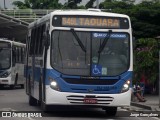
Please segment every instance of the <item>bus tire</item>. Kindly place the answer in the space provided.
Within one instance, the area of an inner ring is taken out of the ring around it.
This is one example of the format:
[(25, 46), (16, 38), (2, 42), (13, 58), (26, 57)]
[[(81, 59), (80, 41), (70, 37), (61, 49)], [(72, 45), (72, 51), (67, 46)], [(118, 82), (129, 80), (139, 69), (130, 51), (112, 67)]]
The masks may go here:
[(14, 86), (17, 86), (18, 76), (18, 74), (16, 74)]
[(13, 85), (10, 85), (10, 89), (15, 89), (15, 88), (17, 84), (18, 78), (18, 74), (16, 74), (15, 81)]
[(21, 84), (21, 89), (24, 89), (24, 84)]
[(36, 99), (33, 97), (29, 95), (29, 105), (32, 106), (37, 106), (38, 102), (37, 104), (37, 99)]
[(49, 112), (49, 106), (47, 105), (42, 101), (41, 102), (41, 109), (45, 112)]
[(13, 84), (14, 85), (9, 85), (10, 89), (15, 89), (15, 85)]
[(117, 107), (105, 107), (102, 109), (106, 111), (105, 112), (107, 116), (111, 116), (114, 117), (116, 115), (117, 111)]
[(0, 84), (0, 89), (3, 89), (4, 85), (2, 84)]

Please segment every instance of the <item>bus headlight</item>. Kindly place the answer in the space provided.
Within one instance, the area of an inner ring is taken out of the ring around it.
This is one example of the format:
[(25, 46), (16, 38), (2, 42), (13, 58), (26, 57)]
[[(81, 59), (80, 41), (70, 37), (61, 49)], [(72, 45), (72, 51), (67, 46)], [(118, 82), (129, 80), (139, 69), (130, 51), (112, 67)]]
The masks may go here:
[(121, 93), (128, 91), (130, 87), (130, 80), (127, 80), (124, 84), (122, 88)]
[(1, 78), (5, 78), (9, 76), (11, 72), (10, 71), (7, 71), (3, 72), (0, 76)]
[(50, 83), (50, 87), (55, 90), (58, 91), (60, 91), (60, 89), (57, 82), (56, 81), (52, 79)]

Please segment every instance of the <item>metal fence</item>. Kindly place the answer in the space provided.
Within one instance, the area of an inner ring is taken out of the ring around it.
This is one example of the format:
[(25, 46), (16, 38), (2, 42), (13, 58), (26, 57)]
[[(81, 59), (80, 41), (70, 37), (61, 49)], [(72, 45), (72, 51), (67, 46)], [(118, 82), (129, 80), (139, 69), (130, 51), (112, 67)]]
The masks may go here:
[(28, 22), (32, 22), (51, 12), (54, 10), (49, 9), (51, 10), (37, 9), (23, 9), (13, 10), (15, 9), (10, 10), (6, 9), (7, 10), (0, 10), (0, 13), (5, 14), (7, 15), (15, 18), (18, 19)]

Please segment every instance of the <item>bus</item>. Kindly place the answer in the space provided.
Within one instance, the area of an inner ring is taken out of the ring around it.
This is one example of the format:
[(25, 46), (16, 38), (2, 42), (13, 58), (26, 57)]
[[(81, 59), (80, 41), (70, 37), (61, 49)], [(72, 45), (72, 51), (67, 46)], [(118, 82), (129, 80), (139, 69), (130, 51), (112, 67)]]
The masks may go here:
[(27, 52), (26, 77), (26, 92), (29, 97), (29, 105), (41, 105), (41, 107), (45, 112), (56, 105), (82, 106), (99, 107), (106, 111), (106, 114), (116, 116), (117, 107), (130, 106), (131, 96), (133, 61), (132, 36), (132, 32), (130, 19), (127, 15), (105, 12), (99, 10), (89, 9), (87, 10), (56, 10), (32, 23), (29, 25), (27, 39)]
[(10, 87), (11, 89), (15, 88), (16, 85), (20, 85), (23, 89), (24, 87), (24, 81), (25, 83), (24, 74), (24, 70), (25, 52), (25, 48), (26, 50), (25, 44), (18, 42), (13, 41), (6, 39), (0, 39), (0, 71), (0, 86), (3, 87), (6, 85)]

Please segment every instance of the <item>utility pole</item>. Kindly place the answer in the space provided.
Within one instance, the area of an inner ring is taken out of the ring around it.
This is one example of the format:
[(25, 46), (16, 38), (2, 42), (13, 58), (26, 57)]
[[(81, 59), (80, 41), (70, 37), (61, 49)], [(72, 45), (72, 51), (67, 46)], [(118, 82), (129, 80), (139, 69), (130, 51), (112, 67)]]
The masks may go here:
[(99, 9), (99, 0), (96, 0), (96, 8)]

